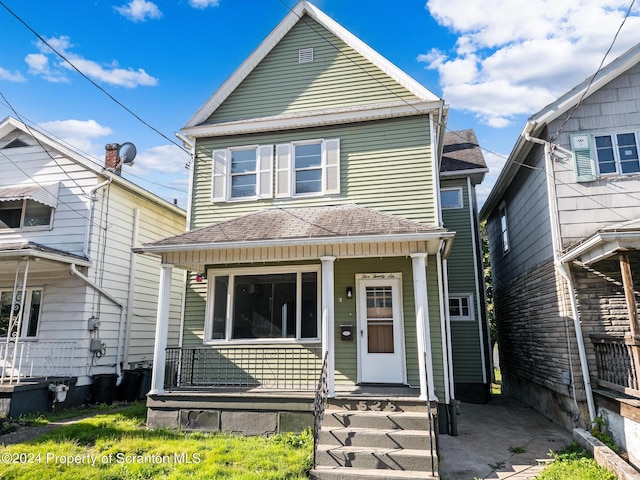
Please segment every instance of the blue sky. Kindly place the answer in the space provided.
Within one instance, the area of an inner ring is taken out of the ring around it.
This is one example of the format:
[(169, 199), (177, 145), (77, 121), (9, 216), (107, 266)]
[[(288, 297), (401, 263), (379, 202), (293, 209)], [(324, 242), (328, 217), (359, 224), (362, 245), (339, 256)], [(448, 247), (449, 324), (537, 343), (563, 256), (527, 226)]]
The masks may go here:
[[(136, 163), (123, 171), (123, 176), (169, 200), (175, 199), (186, 208), (188, 156), (166, 138), (181, 143), (173, 136), (296, 4), (296, 0), (0, 0), (0, 94), (0, 119), (10, 115), (37, 126), (101, 162), (105, 144), (132, 142), (139, 148)], [(526, 120), (531, 115), (596, 71), (631, 5), (633, 6), (605, 63), (609, 62), (640, 40), (640, 5), (628, 0), (437, 0), (370, 0), (363, 2), (344, 0), (318, 0), (312, 3), (444, 100), (450, 105), (449, 130), (474, 128), (491, 170), (478, 192), (481, 199), (487, 195)], [(117, 103), (67, 65), (34, 35), (31, 28), (94, 82), (116, 99)], [(120, 106), (118, 101), (163, 135), (151, 129)]]

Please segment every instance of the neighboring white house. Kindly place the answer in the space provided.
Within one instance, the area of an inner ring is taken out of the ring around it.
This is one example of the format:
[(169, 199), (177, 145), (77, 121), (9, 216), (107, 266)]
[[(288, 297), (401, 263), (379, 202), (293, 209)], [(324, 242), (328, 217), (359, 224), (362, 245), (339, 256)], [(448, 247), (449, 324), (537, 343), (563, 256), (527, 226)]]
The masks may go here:
[[(159, 259), (133, 254), (131, 248), (185, 230), (185, 211), (121, 177), (117, 144), (107, 145), (104, 165), (76, 152), (39, 131), (13, 118), (7, 118), (0, 122), (0, 335), (0, 413), (12, 414), (41, 409), (42, 403), (33, 399), (28, 406), (6, 400), (37, 378), (55, 378), (71, 387), (69, 400), (83, 402), (90, 393), (89, 387), (96, 375), (108, 375), (120, 381), (125, 370), (151, 365), (153, 354), (158, 288)], [(177, 343), (184, 279), (178, 272), (172, 279), (170, 338)]]

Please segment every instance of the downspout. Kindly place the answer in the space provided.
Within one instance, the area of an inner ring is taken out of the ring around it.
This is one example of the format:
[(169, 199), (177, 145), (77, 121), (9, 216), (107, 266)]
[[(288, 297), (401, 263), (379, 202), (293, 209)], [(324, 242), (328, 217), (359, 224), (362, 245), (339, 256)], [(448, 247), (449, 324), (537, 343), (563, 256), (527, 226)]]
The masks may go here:
[(122, 335), (122, 327), (124, 320), (125, 312), (125, 308), (123, 304), (105, 290), (94, 283), (77, 269), (76, 264), (70, 264), (70, 269), (71, 273), (79, 278), (85, 283), (111, 301), (120, 308), (120, 314), (116, 355), (116, 363), (117, 385), (120, 385), (122, 380), (121, 357)]
[(525, 127), (524, 136), (525, 140), (544, 146), (545, 166), (548, 198), (551, 224), (551, 228), (554, 262), (556, 269), (567, 282), (577, 344), (589, 414), (591, 424), (595, 421), (596, 414), (584, 341), (576, 299), (574, 285), (571, 274), (566, 264), (561, 261), (559, 256), (560, 248), (560, 228), (558, 214), (558, 207), (555, 186), (555, 177), (552, 177), (553, 165), (551, 158), (551, 143), (541, 139), (531, 136), (529, 132), (534, 125), (530, 123)]
[(93, 223), (94, 215), (95, 202), (96, 200), (95, 195), (98, 190), (108, 185), (112, 182), (112, 178), (110, 176), (107, 180), (97, 185), (89, 190), (88, 195), (90, 201), (89, 210), (89, 215), (87, 223), (83, 253), (84, 257), (90, 260), (89, 250), (89, 246)]
[[(133, 219), (131, 243), (129, 270), (129, 279), (127, 293), (127, 299), (126, 303), (127, 307), (126, 312), (126, 317), (124, 327), (125, 332), (124, 339), (124, 348), (122, 360), (122, 364), (125, 365), (128, 363), (129, 350), (130, 346), (130, 334), (133, 311), (133, 303), (132, 299), (134, 294), (135, 284), (135, 276), (137, 261), (137, 257), (133, 250), (136, 246), (138, 239), (138, 235), (140, 212), (139, 208), (133, 208)], [(119, 327), (119, 339), (122, 328), (122, 324)]]

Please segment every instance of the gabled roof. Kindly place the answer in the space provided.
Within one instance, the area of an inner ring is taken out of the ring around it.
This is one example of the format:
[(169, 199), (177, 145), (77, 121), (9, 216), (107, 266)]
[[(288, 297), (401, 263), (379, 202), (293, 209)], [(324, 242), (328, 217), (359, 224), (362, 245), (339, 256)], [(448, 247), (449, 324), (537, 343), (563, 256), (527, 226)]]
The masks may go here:
[(447, 131), (444, 136), (443, 143), (443, 151), (440, 169), (440, 174), (441, 178), (448, 178), (470, 176), (476, 184), (481, 182), (485, 174), (488, 170), (482, 151), (478, 143), (475, 133), (472, 129), (457, 131)]
[(257, 48), (222, 85), (183, 127), (184, 133), (192, 133), (187, 131), (205, 122), (212, 114), (232, 93), (253, 70), (291, 29), (306, 15), (310, 17), (393, 79), (416, 96), (422, 102), (428, 102), (436, 104), (442, 104), (442, 100), (344, 28), (306, 0), (301, 0)]
[(496, 182), (485, 203), (480, 213), (480, 218), (485, 219), (496, 207), (503, 193), (515, 176), (521, 165), (522, 161), (532, 148), (533, 144), (526, 140), (525, 136), (538, 137), (544, 130), (547, 125), (569, 111), (585, 98), (589, 97), (614, 79), (640, 62), (640, 43), (638, 43), (592, 76), (588, 78), (529, 118)]
[[(38, 145), (48, 149), (55, 150), (65, 157), (86, 169), (106, 178), (111, 178), (113, 182), (129, 190), (146, 198), (155, 203), (159, 203), (177, 212), (185, 214), (184, 210), (178, 207), (147, 190), (113, 173), (102, 167), (99, 160), (92, 159), (75, 151), (71, 148), (43, 133), (35, 127), (26, 125), (13, 117), (7, 117), (0, 122), (0, 140), (9, 135), (13, 135), (14, 140), (16, 131), (20, 131), (28, 135), (36, 140)], [(42, 190), (50, 190), (53, 188), (43, 184), (35, 184), (31, 187)], [(42, 194), (40, 198), (45, 198)], [(30, 191), (34, 194), (35, 190)], [(17, 193), (9, 191), (8, 193)]]
[(251, 248), (257, 246), (284, 244), (288, 245), (322, 243), (337, 243), (342, 239), (350, 242), (367, 241), (386, 241), (398, 237), (418, 239), (422, 240), (453, 236), (453, 233), (443, 228), (421, 223), (352, 204), (312, 207), (271, 208), (194, 230), (144, 245), (140, 250), (151, 253), (160, 253), (164, 251), (178, 251), (194, 249), (219, 248)]

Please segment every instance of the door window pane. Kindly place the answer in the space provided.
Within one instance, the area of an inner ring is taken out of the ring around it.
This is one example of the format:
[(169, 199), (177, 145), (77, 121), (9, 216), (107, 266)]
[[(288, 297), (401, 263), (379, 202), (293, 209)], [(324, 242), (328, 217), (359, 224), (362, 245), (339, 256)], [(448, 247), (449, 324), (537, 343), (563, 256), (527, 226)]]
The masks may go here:
[(366, 287), (367, 323), (367, 347), (369, 353), (394, 353), (393, 316), (393, 309), (392, 286), (381, 286), (379, 287)]

